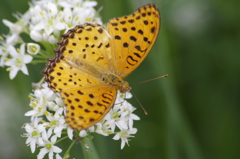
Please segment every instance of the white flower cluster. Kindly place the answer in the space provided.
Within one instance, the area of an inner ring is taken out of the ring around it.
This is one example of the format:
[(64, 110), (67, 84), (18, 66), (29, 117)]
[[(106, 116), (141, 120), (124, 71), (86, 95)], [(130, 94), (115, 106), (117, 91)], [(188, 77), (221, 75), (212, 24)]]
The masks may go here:
[[(100, 17), (97, 16), (97, 11), (93, 7), (97, 5), (97, 2), (93, 1), (73, 0), (35, 0), (30, 3), (30, 8), (27, 12), (22, 15), (21, 14), (15, 15), (18, 20), (14, 23), (4, 19), (3, 23), (9, 28), (10, 32), (2, 37), (0, 37), (0, 67), (9, 66), (7, 70), (10, 71), (10, 79), (15, 78), (19, 70), (28, 75), (28, 71), (25, 64), (31, 63), (43, 62), (43, 58), (44, 59), (50, 58), (53, 54), (53, 49), (57, 46), (55, 45), (59, 40), (61, 34), (65, 33), (68, 29), (73, 27), (79, 24), (83, 24), (86, 22), (102, 24)], [(31, 42), (24, 41), (21, 35), (23, 33), (27, 34), (33, 41)], [(39, 44), (45, 47), (46, 50), (41, 50)], [(40, 58), (42, 61), (36, 60), (32, 61), (34, 57), (36, 58)], [(26, 56), (25, 47), (27, 43), (27, 50), (28, 54)], [(21, 45), (20, 49), (17, 47)], [(39, 53), (41, 55), (35, 55)]]
[[(15, 78), (19, 70), (28, 75), (28, 70), (25, 64), (34, 63), (43, 63), (54, 55), (53, 50), (57, 47), (56, 42), (60, 40), (60, 35), (66, 33), (68, 29), (80, 24), (84, 24), (86, 22), (103, 24), (97, 12), (94, 8), (98, 3), (94, 1), (74, 0), (33, 0), (28, 11), (22, 15), (20, 14), (16, 15), (17, 22), (13, 23), (7, 20), (3, 20), (3, 23), (9, 28), (10, 32), (2, 37), (0, 37), (0, 66), (7, 66), (7, 70), (10, 71), (10, 79)], [(136, 109), (129, 103), (125, 99), (132, 97), (130, 93), (118, 94), (115, 104), (106, 116), (97, 124), (85, 130), (75, 131), (73, 129), (69, 128), (65, 121), (65, 113), (66, 111), (62, 100), (59, 94), (55, 93), (47, 87), (46, 83), (36, 85), (37, 89), (30, 96), (30, 104), (31, 110), (24, 115), (31, 117), (30, 123), (25, 123), (24, 127), (26, 131), (22, 136), (27, 137), (26, 144), (30, 146), (32, 153), (36, 152), (36, 147), (41, 147), (40, 151), (38, 155), (38, 159), (42, 159), (47, 153), (50, 159), (55, 155), (55, 158), (62, 158), (59, 154), (63, 151), (55, 144), (67, 138), (72, 140), (77, 138), (80, 139), (91, 136), (90, 133), (97, 133), (106, 136), (114, 134), (113, 140), (117, 140), (121, 139), (121, 149), (127, 144), (130, 137), (137, 132), (137, 129), (133, 127), (133, 121), (140, 118), (132, 112)], [(32, 41), (26, 41), (21, 37), (23, 33), (28, 35)], [(67, 153), (64, 154), (63, 158), (66, 158)]]
[(82, 138), (86, 137), (92, 133), (97, 133), (106, 136), (113, 134), (116, 135), (112, 138), (115, 140), (121, 139), (121, 149), (127, 144), (130, 137), (137, 132), (137, 128), (133, 128), (133, 121), (141, 119), (136, 115), (132, 112), (136, 109), (129, 103), (125, 99), (131, 98), (133, 96), (128, 92), (125, 94), (119, 93), (113, 107), (109, 112), (100, 122), (93, 126), (85, 130), (77, 131), (73, 133), (75, 131), (66, 125), (64, 117), (65, 115), (65, 108), (62, 100), (58, 95), (48, 88), (45, 82), (40, 88), (35, 90), (34, 93), (29, 96), (31, 100), (30, 104), (31, 110), (25, 113), (25, 116), (31, 116), (31, 123), (26, 123), (24, 127), (27, 133), (22, 134), (25, 137), (27, 137), (26, 144), (30, 145), (32, 153), (34, 153), (36, 149), (36, 146), (41, 147), (40, 153), (38, 155), (38, 159), (42, 159), (48, 152), (49, 158), (53, 158), (54, 153), (56, 153), (56, 158), (62, 158), (59, 154), (62, 150), (56, 146), (57, 139), (66, 138), (63, 134), (68, 134), (68, 138), (72, 140), (74, 134), (78, 134), (78, 136), (74, 136), (74, 138)]

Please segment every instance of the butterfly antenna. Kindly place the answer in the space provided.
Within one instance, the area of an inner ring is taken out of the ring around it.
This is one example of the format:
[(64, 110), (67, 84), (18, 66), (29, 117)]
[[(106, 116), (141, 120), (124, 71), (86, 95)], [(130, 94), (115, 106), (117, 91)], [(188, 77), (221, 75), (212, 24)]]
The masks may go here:
[(166, 77), (168, 77), (168, 74), (165, 75), (151, 79), (138, 83), (134, 84), (131, 84), (131, 86), (134, 85), (136, 85), (144, 83), (158, 79)]
[(148, 115), (148, 113), (144, 108), (136, 96), (133, 92), (131, 92), (137, 101), (138, 103), (141, 107), (144, 112), (145, 115)]

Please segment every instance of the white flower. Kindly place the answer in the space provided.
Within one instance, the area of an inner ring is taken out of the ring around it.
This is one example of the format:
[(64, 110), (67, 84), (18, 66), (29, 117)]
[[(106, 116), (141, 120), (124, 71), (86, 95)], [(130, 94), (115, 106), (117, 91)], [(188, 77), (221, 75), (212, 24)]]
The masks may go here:
[(83, 8), (92, 8), (96, 6), (97, 6), (97, 2), (95, 1), (84, 1), (82, 5)]
[[(121, 118), (124, 120), (128, 121), (128, 125), (131, 130), (133, 127), (133, 120), (140, 120), (140, 118), (132, 112), (137, 109), (135, 108), (131, 105), (131, 104), (126, 101), (125, 100), (122, 106), (121, 105), (121, 110), (118, 112), (121, 114)], [(122, 128), (124, 128), (123, 126)]]
[(80, 131), (79, 134), (80, 137), (85, 137), (91, 133), (94, 132), (94, 126), (92, 126), (88, 128)]
[[(76, 21), (76, 20), (72, 22), (76, 25), (77, 23), (79, 24), (83, 24), (87, 22), (93, 22), (94, 19), (93, 19), (95, 15), (95, 10), (92, 8), (83, 8), (77, 7), (73, 9), (73, 13), (77, 18), (78, 21)], [(79, 14), (80, 13), (82, 14)]]
[(56, 44), (58, 40), (54, 35), (50, 35), (47, 40), (50, 44)]
[(109, 129), (110, 127), (112, 132), (116, 131), (115, 130), (115, 126), (116, 127), (115, 123), (119, 118), (119, 112), (118, 114), (119, 109), (119, 105), (114, 105), (113, 108), (110, 109), (110, 110), (104, 118), (104, 120), (105, 120), (109, 123), (106, 125)]
[(30, 35), (31, 39), (32, 39), (37, 42), (40, 42), (42, 40), (42, 36), (41, 33), (35, 30), (31, 30)]
[(65, 122), (64, 116), (62, 115), (63, 111), (63, 108), (59, 108), (55, 113), (53, 117), (52, 114), (48, 113), (46, 116), (49, 122), (50, 122), (49, 124), (49, 128), (50, 126), (49, 130), (53, 130), (57, 137), (61, 137), (61, 134), (62, 130), (66, 128), (67, 126)]
[(39, 124), (39, 121), (42, 119), (40, 118), (35, 118), (31, 124), (25, 124), (25, 129), (27, 133), (24, 133), (23, 136), (28, 137), (26, 141), (26, 144), (29, 144), (31, 149), (31, 152), (34, 153), (36, 148), (36, 144), (41, 144), (39, 145), (43, 144), (43, 140), (41, 134), (44, 130), (45, 132), (45, 128), (43, 124)]
[(83, 130), (82, 130), (79, 132), (79, 136), (82, 137), (86, 137), (88, 135), (85, 129)]
[(10, 45), (8, 49), (8, 51), (12, 57), (12, 59), (8, 60), (5, 64), (6, 66), (10, 66), (10, 79), (12, 79), (16, 76), (18, 71), (21, 70), (23, 73), (28, 75), (28, 71), (26, 65), (24, 64), (30, 63), (32, 61), (33, 57), (29, 55), (25, 55), (25, 44), (22, 44), (20, 47), (20, 51), (18, 48), (17, 50), (12, 46)]
[(65, 29), (66, 29), (66, 25), (62, 20), (62, 12), (58, 10), (58, 8), (56, 4), (51, 2), (44, 2), (46, 3), (41, 3), (31, 8), (30, 9), (30, 13), (32, 17), (31, 20), (30, 31), (31, 29), (30, 35), (33, 40), (38, 41), (38, 42), (43, 40), (52, 43), (56, 43), (57, 39), (54, 35), (50, 35), (56, 31), (57, 30), (59, 31)]
[(23, 32), (26, 31), (26, 27), (29, 21), (29, 12), (27, 12), (23, 15), (19, 14), (20, 15), (16, 15), (14, 16), (18, 19), (16, 23), (13, 23), (5, 19), (4, 18), (3, 22), (8, 28), (9, 26), (10, 34), (7, 36), (6, 41), (9, 44), (15, 45), (17, 41), (22, 41), (19, 35)]
[(10, 30), (12, 34), (19, 35), (22, 31), (22, 27), (24, 26), (22, 26), (17, 23), (15, 23), (15, 24), (5, 19), (4, 18), (3, 23), (8, 27), (9, 27)]
[(23, 14), (17, 13), (19, 14), (14, 14), (15, 18), (17, 18), (17, 22), (13, 23), (9, 21), (4, 19), (3, 22), (7, 27), (9, 27), (11, 34), (15, 34), (18, 35), (24, 31), (25, 31), (25, 29), (27, 25), (29, 22), (30, 15), (28, 11), (27, 12), (22, 15)]
[(62, 98), (56, 97), (54, 101), (50, 102), (48, 102), (48, 108), (53, 111), (55, 111), (59, 109), (60, 107), (64, 107), (64, 104)]
[(34, 55), (38, 54), (38, 53), (40, 50), (40, 45), (39, 45), (35, 43), (28, 43), (27, 46), (27, 52), (32, 55)]
[(121, 93), (118, 91), (116, 100), (115, 101), (115, 106), (119, 106), (120, 107), (125, 100), (125, 96), (127, 96), (123, 93)]
[(30, 116), (35, 117), (44, 115), (45, 111), (46, 111), (47, 107), (43, 100), (43, 98), (39, 99), (41, 100), (37, 100), (31, 101), (30, 106), (33, 110), (31, 110), (25, 113), (24, 115), (26, 116)]
[(42, 89), (39, 89), (35, 90), (33, 96), (37, 99), (41, 99), (41, 97), (46, 105), (47, 105), (49, 101), (50, 102), (52, 101), (56, 98), (56, 94), (47, 86), (47, 83), (43, 83), (42, 85)]
[(23, 41), (21, 37), (19, 35), (15, 34), (7, 34), (9, 35), (5, 36), (5, 40), (7, 44), (12, 45), (18, 44), (19, 43), (23, 43)]
[(105, 122), (101, 123), (103, 122), (100, 122), (96, 124), (97, 126), (97, 130), (96, 128), (95, 132), (102, 135), (107, 136), (110, 134), (114, 133), (114, 131), (112, 131), (113, 126), (115, 130), (115, 124), (114, 120), (105, 120), (107, 121), (102, 120)]
[[(41, 145), (45, 147), (41, 149), (37, 157), (38, 159), (42, 159), (47, 153), (49, 153), (48, 156), (49, 159), (53, 159), (54, 152), (55, 153), (57, 154), (62, 152), (62, 150), (58, 147), (54, 145), (56, 143), (57, 137), (56, 135), (52, 136), (50, 141), (47, 139), (51, 136), (48, 136), (48, 135), (45, 130), (44, 132), (43, 130), (42, 137), (43, 135), (44, 145)], [(61, 156), (57, 156), (58, 158)]]
[(130, 134), (136, 134), (137, 130), (136, 128), (132, 128), (131, 130), (122, 130), (113, 137), (114, 140), (118, 140), (121, 139), (121, 148), (122, 150), (125, 145), (126, 142), (128, 146), (128, 138), (131, 137), (135, 137)]
[(9, 45), (2, 41), (1, 40), (0, 51), (0, 55), (1, 57), (0, 62), (0, 66), (2, 66), (2, 68), (5, 64), (6, 57), (9, 55), (8, 49)]

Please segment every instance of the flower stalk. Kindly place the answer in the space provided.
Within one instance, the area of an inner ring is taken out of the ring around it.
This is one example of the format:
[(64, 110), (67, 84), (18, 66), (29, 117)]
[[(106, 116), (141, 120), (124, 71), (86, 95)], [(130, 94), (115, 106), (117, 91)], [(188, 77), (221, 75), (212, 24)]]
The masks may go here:
[(100, 159), (98, 155), (97, 151), (92, 140), (86, 137), (82, 139), (81, 146), (83, 153), (85, 159), (94, 159), (92, 158), (96, 159)]

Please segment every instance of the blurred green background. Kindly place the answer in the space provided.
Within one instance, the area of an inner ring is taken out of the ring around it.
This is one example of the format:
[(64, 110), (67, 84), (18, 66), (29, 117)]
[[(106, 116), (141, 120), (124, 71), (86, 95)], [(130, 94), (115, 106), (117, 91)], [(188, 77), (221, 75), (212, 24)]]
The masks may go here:
[[(131, 84), (136, 83), (166, 74), (170, 77), (134, 86), (132, 90), (149, 113), (146, 117), (134, 98), (130, 102), (138, 109), (134, 112), (142, 119), (135, 122), (135, 126), (138, 130), (137, 135), (129, 141), (130, 147), (126, 146), (123, 150), (120, 150), (120, 141), (111, 140), (113, 136), (105, 137), (95, 134), (94, 142), (101, 159), (143, 159), (147, 158), (156, 159), (240, 159), (240, 153), (240, 80), (240, 11), (240, 0), (157, 0), (153, 1), (143, 0), (99, 0), (97, 8), (104, 7), (100, 14), (104, 23), (113, 18), (129, 14), (145, 4), (152, 3), (156, 4), (161, 12), (162, 23), (159, 36), (151, 52), (141, 66), (126, 79)], [(29, 110), (29, 100), (28, 95), (32, 92), (31, 83), (39, 81), (42, 77), (40, 71), (43, 69), (44, 65), (28, 65), (30, 76), (25, 76), (20, 72), (14, 80), (9, 80), (9, 75), (5, 68), (0, 68), (0, 153), (0, 159), (29, 159), (35, 158), (38, 152), (32, 155), (30, 149), (25, 143), (26, 138), (19, 137), (24, 131), (21, 127), (25, 122), (29, 122), (29, 118), (24, 116), (25, 112)], [(28, 8), (28, 0), (17, 1), (13, 0), (0, 0), (0, 19), (7, 19), (15, 23), (15, 19), (11, 14), (17, 12), (24, 13)], [(74, 146), (71, 157), (78, 159), (82, 157), (80, 144)], [(0, 21), (0, 34), (7, 34), (8, 30)], [(68, 146), (69, 142), (60, 145), (60, 147)]]

